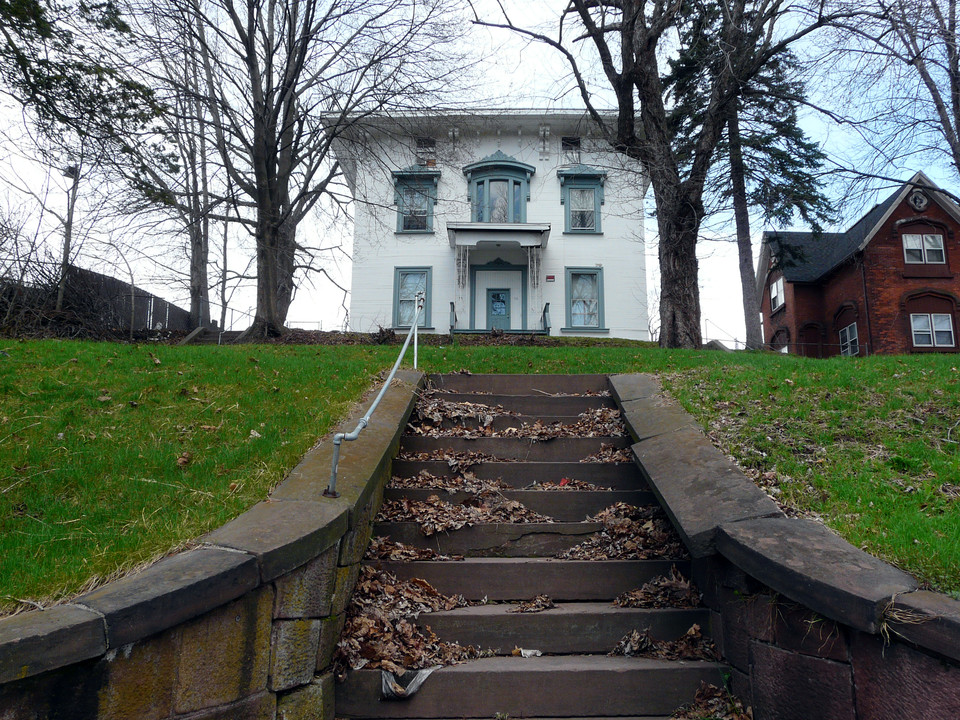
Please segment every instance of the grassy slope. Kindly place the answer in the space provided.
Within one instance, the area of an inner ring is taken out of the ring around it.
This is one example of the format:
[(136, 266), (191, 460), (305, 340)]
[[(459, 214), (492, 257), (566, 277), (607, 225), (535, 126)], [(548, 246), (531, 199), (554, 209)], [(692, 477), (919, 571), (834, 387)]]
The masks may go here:
[[(13, 609), (16, 598), (49, 601), (157, 556), (218, 525), (264, 497), (296, 461), (358, 399), (373, 374), (392, 363), (396, 347), (151, 347), (53, 342), (29, 342), (0, 345), (0, 429), (0, 596), (0, 609)], [(905, 567), (942, 589), (960, 591), (960, 502), (939, 490), (945, 484), (960, 485), (960, 426), (959, 358), (929, 356), (816, 361), (783, 356), (685, 352), (605, 345), (600, 347), (422, 347), (421, 366), (428, 371), (517, 372), (523, 373), (652, 372), (663, 374), (665, 385), (743, 465), (792, 502), (819, 513), (852, 542)]]

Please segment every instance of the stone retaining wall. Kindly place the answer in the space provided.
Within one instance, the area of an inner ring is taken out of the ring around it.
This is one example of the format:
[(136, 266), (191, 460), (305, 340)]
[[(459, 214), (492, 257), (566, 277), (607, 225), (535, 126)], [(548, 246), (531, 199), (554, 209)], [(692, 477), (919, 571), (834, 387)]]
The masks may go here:
[(693, 556), (692, 575), (712, 612), (712, 633), (732, 670), (731, 689), (754, 709), (755, 720), (904, 720), (957, 720), (960, 716), (960, 602), (941, 594), (919, 591), (914, 578), (857, 549), (814, 521), (786, 518), (776, 505), (699, 431), (693, 419), (660, 393), (659, 383), (649, 375), (611, 376), (611, 385), (637, 443), (632, 447), (644, 474)]
[[(359, 441), (343, 444), (338, 479), (339, 499), (323, 498), (330, 474), (332, 442), (326, 442), (311, 450), (270, 497), (239, 517), (198, 540), (198, 547), (166, 558), (144, 570), (61, 605), (0, 620), (0, 720), (72, 719), (131, 720), (267, 720), (333, 720), (332, 654), (343, 623), (343, 612), (351, 595), (402, 432), (414, 404), (421, 373), (400, 372)], [(362, 411), (341, 424), (340, 429), (352, 432)]]

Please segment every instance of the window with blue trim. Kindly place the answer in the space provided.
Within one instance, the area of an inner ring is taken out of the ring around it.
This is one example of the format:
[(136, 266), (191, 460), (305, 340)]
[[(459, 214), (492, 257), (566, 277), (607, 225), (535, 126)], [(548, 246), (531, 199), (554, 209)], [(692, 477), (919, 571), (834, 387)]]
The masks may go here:
[(430, 327), (432, 271), (432, 267), (396, 267), (395, 272), (394, 293), (393, 326), (399, 328), (408, 328), (412, 325), (416, 312), (416, 298), (418, 293), (424, 293), (425, 301), (417, 327)]
[(433, 221), (440, 171), (417, 166), (402, 170), (393, 172), (395, 191), (395, 203), (398, 209), (397, 218), (397, 233), (433, 233)]
[(566, 268), (566, 326), (565, 330), (594, 331), (604, 331), (603, 274), (602, 268)]
[(518, 161), (499, 150), (492, 155), (463, 168), (468, 180), (473, 222), (506, 223), (526, 223), (526, 205), (530, 197), (530, 179), (535, 171), (534, 167)]
[(572, 233), (598, 234), (602, 232), (601, 225), (601, 207), (604, 202), (604, 185), (606, 177), (605, 172), (583, 165), (577, 165), (559, 170), (557, 174), (561, 184), (561, 201), (565, 209), (565, 232)]

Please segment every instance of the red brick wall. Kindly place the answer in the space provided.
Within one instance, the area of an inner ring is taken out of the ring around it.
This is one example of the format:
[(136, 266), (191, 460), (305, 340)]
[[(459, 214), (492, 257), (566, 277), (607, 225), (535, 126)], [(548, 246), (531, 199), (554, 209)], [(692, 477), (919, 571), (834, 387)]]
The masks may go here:
[[(876, 353), (914, 353), (910, 329), (909, 314), (903, 304), (904, 297), (916, 291), (929, 290), (955, 296), (960, 295), (960, 225), (935, 203), (931, 203), (923, 213), (917, 213), (905, 202), (898, 206), (864, 251), (864, 266), (869, 294), (870, 316)], [(901, 232), (937, 232), (943, 235), (947, 266), (908, 266), (904, 260)], [(941, 277), (911, 277), (926, 269), (945, 275)], [(954, 307), (953, 320), (955, 339), (957, 334), (957, 313)], [(939, 347), (938, 351), (950, 351)]]
[[(953, 348), (935, 348), (941, 352), (957, 351), (960, 343), (960, 225), (934, 201), (920, 214), (903, 201), (884, 223), (861, 254), (856, 255), (831, 273), (821, 285), (785, 283), (785, 306), (771, 317), (770, 312), (769, 284), (779, 276), (778, 271), (770, 274), (761, 304), (764, 321), (764, 337), (768, 345), (780, 329), (789, 332), (791, 352), (825, 357), (839, 354), (839, 329), (852, 321), (856, 321), (861, 355), (878, 353), (889, 354), (931, 351), (913, 348), (909, 317), (910, 312), (952, 312), (955, 344)], [(901, 236), (903, 232), (931, 232), (943, 234), (946, 266), (909, 266), (905, 263)], [(936, 294), (933, 303), (928, 297), (926, 307), (909, 307), (905, 304), (910, 297), (928, 292)], [(819, 347), (809, 344), (818, 334), (823, 344)]]

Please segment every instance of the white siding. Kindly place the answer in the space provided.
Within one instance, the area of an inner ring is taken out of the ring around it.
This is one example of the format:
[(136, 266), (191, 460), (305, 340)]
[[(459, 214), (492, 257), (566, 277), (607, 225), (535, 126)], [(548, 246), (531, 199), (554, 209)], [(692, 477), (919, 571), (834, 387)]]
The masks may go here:
[[(413, 151), (386, 137), (381, 139), (383, 151), (377, 163), (358, 161), (350, 328), (367, 332), (393, 324), (394, 270), (398, 267), (432, 267), (431, 326), (438, 332), (448, 332), (450, 302), (455, 299), (455, 251), (450, 247), (446, 230), (447, 221), (470, 221), (468, 186), (462, 167), (499, 151), (535, 167), (525, 214), (527, 223), (550, 223), (551, 233), (542, 257), (541, 278), (553, 275), (556, 281), (541, 285), (541, 301), (551, 305), (552, 334), (560, 334), (565, 323), (566, 305), (565, 269), (569, 267), (601, 267), (603, 271), (605, 326), (612, 336), (647, 339), (646, 286), (642, 197), (646, 185), (638, 173), (623, 171), (624, 159), (614, 154), (590, 151), (598, 141), (585, 138), (581, 162), (607, 172), (601, 216), (602, 235), (564, 233), (564, 210), (559, 179), (561, 135), (577, 133), (564, 131), (554, 121), (547, 157), (541, 158), (537, 131), (511, 132), (509, 117), (460, 121), (460, 141), (454, 143), (444, 134), (436, 134), (440, 177), (432, 234), (396, 234), (396, 210), (391, 169), (402, 169), (414, 163)], [(501, 282), (493, 272), (477, 271), (477, 288), (469, 288), (475, 299), (474, 327), (486, 328), (486, 286), (511, 288), (511, 326), (522, 328), (523, 291), (517, 274)], [(515, 247), (487, 248), (471, 252), (472, 266), (496, 260), (526, 265), (526, 252)], [(528, 289), (527, 328), (538, 326), (542, 310)], [(460, 328), (471, 324), (467, 311), (459, 317)]]

